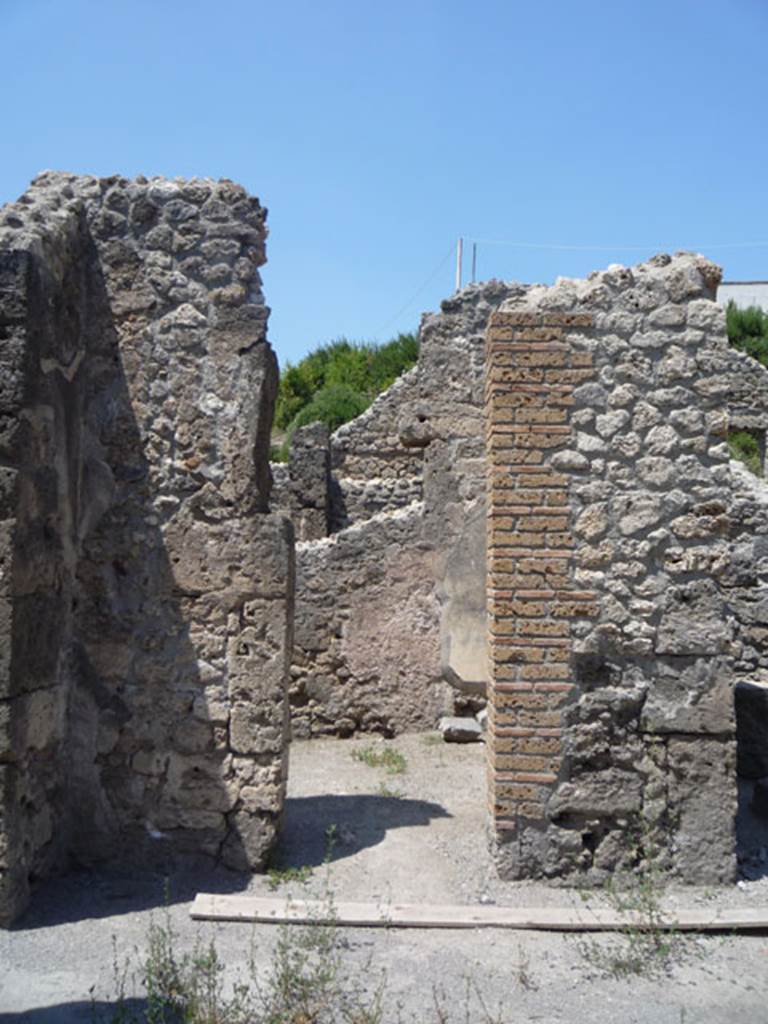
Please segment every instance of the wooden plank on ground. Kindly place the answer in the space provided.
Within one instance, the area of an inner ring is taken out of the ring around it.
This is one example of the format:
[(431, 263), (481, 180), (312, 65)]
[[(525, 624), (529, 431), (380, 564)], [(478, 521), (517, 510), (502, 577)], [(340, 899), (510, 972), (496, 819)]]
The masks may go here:
[(629, 926), (647, 930), (653, 928), (696, 931), (743, 931), (768, 930), (768, 908), (741, 908), (729, 909), (697, 908), (664, 912), (661, 921), (608, 908), (570, 907), (544, 907), (524, 908), (493, 905), (466, 906), (335, 902), (330, 906), (327, 902), (231, 894), (226, 895), (198, 893), (190, 910), (191, 918), (201, 920), (240, 921), (264, 923), (333, 923), (347, 927), (452, 928), (496, 928), (559, 931), (615, 931)]

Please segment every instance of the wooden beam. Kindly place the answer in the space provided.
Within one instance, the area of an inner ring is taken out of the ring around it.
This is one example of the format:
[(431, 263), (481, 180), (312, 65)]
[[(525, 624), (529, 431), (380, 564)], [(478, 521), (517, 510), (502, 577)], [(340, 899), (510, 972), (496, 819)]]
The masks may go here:
[(663, 912), (662, 920), (649, 921), (647, 916), (598, 907), (524, 908), (490, 905), (468, 906), (457, 905), (384, 904), (301, 900), (231, 894), (225, 895), (199, 893), (190, 908), (191, 918), (199, 920), (241, 921), (264, 923), (329, 924), (350, 927), (447, 928), (453, 929), (492, 928), (556, 931), (614, 931), (626, 928), (698, 931), (747, 931), (768, 929), (768, 908), (743, 908), (727, 909), (701, 908)]

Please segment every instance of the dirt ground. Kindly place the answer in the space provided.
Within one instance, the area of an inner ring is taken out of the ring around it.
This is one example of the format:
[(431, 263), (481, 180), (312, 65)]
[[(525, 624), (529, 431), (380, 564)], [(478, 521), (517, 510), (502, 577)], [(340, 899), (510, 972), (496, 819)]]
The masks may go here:
[[(448, 745), (432, 734), (405, 736), (386, 744), (373, 740), (295, 742), (291, 755), (291, 780), (285, 826), (273, 862), (281, 868), (306, 868), (307, 882), (282, 882), (278, 892), (299, 897), (332, 893), (337, 900), (534, 906), (583, 905), (578, 892), (538, 884), (498, 882), (486, 845), (483, 745)], [(343, 937), (345, 959), (372, 981), (385, 975), (385, 1004), (393, 1020), (399, 1004), (403, 1021), (433, 1022), (434, 992), (442, 993), (452, 1021), (468, 1024), (486, 1019), (466, 983), (471, 978), (489, 1009), (503, 1005), (506, 1022), (617, 1024), (768, 1024), (768, 934), (702, 936), (688, 939), (678, 963), (649, 977), (659, 958), (647, 955), (647, 971), (626, 981), (603, 977), (580, 937), (556, 933), (502, 930), (345, 929)], [(182, 871), (166, 879), (161, 872), (79, 872), (43, 885), (29, 910), (12, 930), (0, 933), (0, 1020), (48, 1024), (92, 1023), (94, 1009), (109, 1021), (116, 988), (113, 964), (138, 966), (151, 918), (167, 912), (183, 946), (213, 938), (232, 978), (254, 948), (258, 963), (268, 964), (278, 935), (275, 925), (194, 923), (188, 909), (196, 891), (272, 894), (267, 877), (242, 877), (224, 871)], [(685, 888), (667, 891), (665, 906), (768, 906), (768, 879), (757, 854), (747, 879), (727, 889)], [(394, 746), (405, 758), (405, 771), (393, 775), (354, 756), (356, 752)], [(608, 956), (619, 947), (615, 934), (594, 940)]]

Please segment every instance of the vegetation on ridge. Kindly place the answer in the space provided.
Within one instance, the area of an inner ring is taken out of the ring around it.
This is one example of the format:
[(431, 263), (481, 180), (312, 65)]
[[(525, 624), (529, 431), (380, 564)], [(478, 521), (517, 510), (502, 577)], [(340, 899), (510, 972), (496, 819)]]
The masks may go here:
[[(768, 368), (768, 314), (756, 306), (738, 308), (732, 299), (726, 307), (726, 322), (728, 338), (731, 346), (750, 355)], [(728, 441), (731, 457), (742, 462), (755, 476), (763, 476), (761, 445), (757, 436), (749, 430), (740, 429), (729, 433)]]
[(296, 364), (287, 364), (281, 375), (274, 421), (277, 430), (286, 433), (282, 447), (273, 450), (272, 458), (286, 459), (291, 435), (296, 428), (319, 420), (333, 430), (364, 412), (377, 395), (390, 386), (396, 378), (415, 364), (418, 356), (418, 340), (416, 334), (400, 334), (384, 344), (357, 342), (340, 339), (315, 349)]
[(731, 345), (755, 358), (763, 365), (768, 366), (768, 314), (758, 307), (738, 308), (732, 299), (726, 307), (726, 322), (728, 338)]

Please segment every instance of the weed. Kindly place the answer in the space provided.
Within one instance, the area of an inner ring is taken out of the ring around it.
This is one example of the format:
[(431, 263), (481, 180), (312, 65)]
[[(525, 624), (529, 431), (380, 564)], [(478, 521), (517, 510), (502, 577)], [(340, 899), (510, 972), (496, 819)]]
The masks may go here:
[[(478, 983), (472, 977), (464, 976), (464, 995), (460, 1012), (465, 1024), (504, 1024), (505, 1019), (500, 1005), (494, 1012), (489, 1008)], [(449, 1024), (456, 1019), (449, 1008), (458, 1005), (455, 995), (448, 996), (442, 986), (433, 986), (432, 997), (435, 1024)]]
[(389, 775), (404, 774), (408, 766), (405, 756), (394, 748), (386, 746), (379, 748), (372, 746), (367, 746), (353, 751), (352, 756), (357, 760), (373, 768), (383, 767)]
[[(618, 935), (603, 941), (593, 938), (581, 938), (578, 949), (584, 960), (602, 975), (618, 979), (634, 976), (657, 977), (668, 972), (673, 964), (686, 958), (695, 950), (690, 938), (668, 924), (660, 905), (665, 887), (665, 878), (659, 865), (660, 851), (649, 827), (643, 823), (628, 832), (627, 853), (636, 866), (630, 871), (620, 872), (608, 879), (601, 890), (609, 906), (626, 919), (618, 930)], [(591, 895), (582, 891), (581, 898), (587, 902)]]
[(429, 747), (443, 745), (444, 743), (444, 739), (442, 733), (438, 732), (430, 732), (422, 735), (422, 742)]
[(729, 432), (728, 439), (728, 446), (731, 457), (743, 463), (755, 476), (762, 477), (763, 473), (760, 445), (759, 440), (753, 432), (746, 430), (738, 430)]
[(276, 891), (282, 885), (293, 882), (301, 884), (306, 884), (312, 876), (312, 868), (307, 865), (297, 867), (289, 867), (281, 869), (277, 868), (270, 868), (268, 871), (268, 879), (267, 883), (268, 887), (271, 891)]
[(113, 967), (115, 996), (109, 1024), (337, 1024), (382, 1024), (383, 980), (371, 986), (372, 973), (368, 969), (347, 969), (342, 956), (344, 947), (336, 927), (332, 905), (321, 912), (323, 920), (301, 927), (282, 925), (268, 968), (260, 975), (254, 944), (248, 958), (248, 977), (237, 981), (229, 995), (224, 982), (224, 965), (213, 942), (206, 945), (197, 940), (191, 952), (180, 952), (176, 933), (167, 911), (161, 923), (151, 922), (148, 934), (146, 955), (140, 971), (144, 996), (142, 1008), (136, 1010), (134, 1001), (125, 998), (129, 968), (115, 959)]
[(521, 943), (518, 947), (518, 954), (517, 961), (515, 965), (516, 977), (517, 982), (520, 988), (526, 991), (534, 990), (537, 987), (532, 978), (530, 971), (530, 958)]
[[(401, 1005), (387, 998), (386, 975), (376, 969), (369, 958), (359, 965), (350, 964), (347, 945), (338, 926), (332, 894), (327, 888), (324, 900), (310, 925), (281, 925), (271, 956), (266, 966), (253, 938), (246, 966), (234, 986), (225, 986), (224, 964), (213, 942), (205, 944), (198, 938), (191, 952), (182, 952), (169, 912), (149, 927), (146, 955), (138, 973), (142, 981), (143, 1000), (127, 999), (128, 978), (134, 977), (128, 964), (121, 964), (115, 949), (113, 968), (116, 998), (107, 1017), (109, 1024), (386, 1024), (405, 1024)], [(466, 976), (463, 995), (435, 987), (432, 994), (432, 1013), (408, 1016), (409, 1024), (504, 1024), (501, 1008), (492, 1012), (476, 978)], [(104, 1021), (104, 1014), (93, 1019)]]
[(325, 830), (325, 851), (323, 863), (327, 865), (330, 863), (334, 849), (338, 840), (338, 827), (336, 823), (330, 823)]

